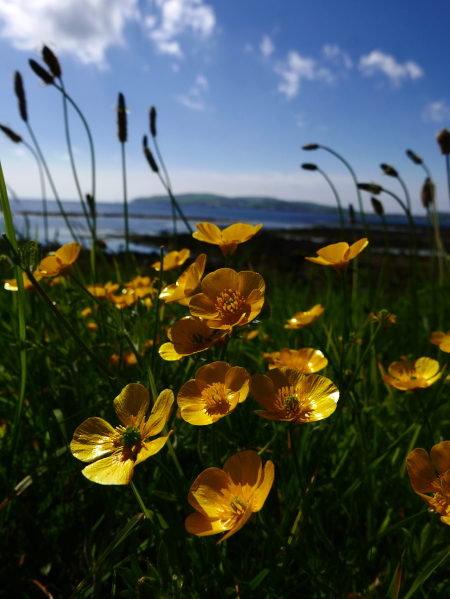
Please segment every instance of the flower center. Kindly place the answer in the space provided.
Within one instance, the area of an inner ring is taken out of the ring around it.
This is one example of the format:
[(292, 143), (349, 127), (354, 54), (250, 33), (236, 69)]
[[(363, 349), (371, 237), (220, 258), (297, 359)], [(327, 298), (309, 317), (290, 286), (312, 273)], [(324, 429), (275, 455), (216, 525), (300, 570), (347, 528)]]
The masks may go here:
[(245, 301), (244, 297), (240, 292), (236, 290), (229, 289), (223, 291), (217, 296), (216, 303), (216, 307), (221, 317), (230, 316), (240, 312)]
[(140, 442), (141, 438), (141, 433), (139, 427), (127, 426), (125, 430), (123, 431), (121, 436), (119, 437), (119, 441), (130, 447), (135, 445)]
[(209, 416), (227, 414), (230, 408), (227, 390), (223, 383), (213, 383), (202, 391), (202, 396), (205, 402), (205, 406), (204, 410)]
[(202, 344), (205, 340), (205, 339), (201, 334), (197, 333), (196, 333), (192, 336), (192, 340), (194, 344)]
[(288, 418), (300, 418), (303, 420), (307, 421), (313, 412), (314, 404), (308, 399), (303, 397), (299, 397), (299, 392), (292, 386), (288, 387), (283, 387), (278, 390), (275, 402), (277, 408), (280, 412), (284, 412)]
[(242, 515), (245, 511), (246, 507), (243, 501), (237, 496), (233, 496), (232, 500), (229, 503), (229, 504), (233, 510), (237, 515)]

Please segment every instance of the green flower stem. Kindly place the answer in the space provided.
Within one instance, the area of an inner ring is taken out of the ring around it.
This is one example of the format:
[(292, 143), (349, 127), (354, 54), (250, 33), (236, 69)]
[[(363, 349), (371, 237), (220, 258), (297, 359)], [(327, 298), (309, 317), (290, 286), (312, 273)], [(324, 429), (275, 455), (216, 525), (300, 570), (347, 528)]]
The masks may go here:
[(292, 455), (294, 464), (294, 469), (295, 469), (299, 484), (299, 488), (303, 487), (302, 486), (301, 468), (298, 459), (298, 455), (295, 437), (294, 430), (294, 426), (291, 421), (289, 424), (289, 435), (291, 446)]
[(341, 238), (343, 241), (345, 234), (344, 215), (340, 198), (336, 188), (331, 180), (325, 172), (317, 166), (317, 171), (325, 178), (332, 190), (334, 195), (337, 202), (339, 213), (341, 233)]
[(431, 447), (435, 445), (435, 442), (427, 411), (426, 410), (421, 398), (420, 399), (420, 394), (421, 390), (419, 389), (415, 394), (416, 396), (421, 409), (423, 418), (427, 427), (430, 440), (431, 444)]
[(45, 179), (43, 171), (41, 162), (38, 155), (30, 145), (26, 141), (22, 140), (23, 145), (28, 149), (35, 159), (38, 167), (40, 179), (43, 207), (44, 231), (45, 243), (47, 247), (49, 245), (48, 224), (48, 214), (46, 194), (45, 183)]
[(355, 173), (353, 169), (349, 163), (339, 154), (335, 151), (328, 147), (321, 145), (319, 145), (320, 148), (325, 150), (332, 154), (342, 162), (346, 166), (350, 173), (354, 181), (356, 187), (358, 200), (360, 211), (360, 215), (365, 237), (368, 237), (368, 231), (366, 223), (363, 209), (362, 198), (360, 190), (358, 187), (358, 181)]
[(124, 215), (125, 233), (125, 248), (127, 264), (127, 272), (129, 265), (129, 232), (128, 211), (127, 190), (126, 167), (125, 143), (121, 141), (122, 174), (123, 182)]
[(449, 201), (450, 199), (450, 155), (448, 154), (447, 153), (445, 157), (446, 163), (446, 168), (447, 178), (449, 197)]
[(155, 322), (153, 336), (152, 356), (151, 363), (151, 367), (153, 373), (154, 371), (156, 360), (157, 340), (159, 324), (159, 317), (160, 297), (162, 287), (163, 269), (164, 246), (160, 246), (160, 269), (158, 285), (158, 290), (155, 302)]
[[(77, 105), (71, 97), (67, 93), (63, 88), (58, 86), (57, 84), (53, 83), (54, 87), (60, 91), (67, 99), (76, 111), (81, 119), (85, 128), (88, 137), (90, 149), (91, 157), (92, 183), (92, 196), (95, 203), (96, 200), (96, 178), (95, 155), (94, 146), (92, 136), (89, 127), (85, 118), (83, 114)], [(93, 226), (95, 232), (96, 230), (96, 215), (94, 210), (93, 219)]]
[[(10, 448), (10, 461), (8, 467), (8, 477), (12, 469), (19, 438), (23, 412), (27, 377), (27, 370), (26, 341), (27, 343), (25, 312), (25, 303), (26, 303), (24, 286), (22, 274), (22, 270), (16, 264), (15, 269), (16, 279), (18, 290), (18, 309), (20, 352), (20, 387), (18, 399), (15, 407), (12, 437)], [(16, 254), (18, 254), (18, 247), (4, 178), (2, 168), (0, 162), (0, 201), (3, 214), (5, 227), (9, 243)]]
[(406, 200), (406, 204), (409, 211), (411, 214), (411, 201), (408, 189), (403, 179), (397, 173), (397, 178), (399, 182), (403, 189), (405, 196)]
[(325, 357), (336, 372), (338, 372), (338, 368), (336, 364), (330, 354), (323, 348), (323, 344), (314, 332), (310, 326), (309, 331), (309, 332), (313, 337), (319, 347), (318, 348), (323, 353)]
[[(186, 479), (183, 471), (180, 465), (174, 449), (170, 439), (170, 436), (167, 440), (167, 445), (170, 454), (178, 473), (180, 478), (186, 481)], [(163, 433), (166, 434), (169, 432), (168, 430), (167, 423), (163, 429)]]
[[(70, 161), (75, 183), (78, 192), (83, 212), (88, 226), (93, 236), (93, 231), (89, 216), (86, 208), (81, 187), (79, 181), (73, 154), (69, 126), (67, 104), (67, 97), (63, 92), (63, 108), (64, 118), (65, 132), (66, 138)], [(64, 92), (64, 87), (63, 82), (61, 77), (60, 79), (61, 87)]]
[(146, 518), (152, 522), (153, 524), (153, 520), (150, 515), (150, 514), (145, 505), (137, 489), (132, 480), (131, 480), (129, 484), (137, 500), (139, 505), (143, 512)]
[(159, 171), (157, 172), (158, 176), (162, 184), (169, 196), (172, 202), (184, 223), (191, 234), (193, 233), (193, 230), (186, 218), (182, 210), (174, 196), (170, 187), (167, 186)]
[(42, 298), (47, 304), (56, 317), (63, 325), (84, 351), (94, 362), (98, 367), (101, 370), (105, 373), (110, 380), (111, 385), (115, 387), (112, 381), (117, 378), (109, 369), (85, 344), (57, 308), (34, 277), (29, 267), (25, 271), (31, 282)]
[(63, 217), (67, 227), (74, 240), (74, 241), (78, 242), (78, 239), (73, 230), (71, 226), (60, 199), (56, 189), (52, 178), (46, 162), (36, 138), (30, 124), (27, 120), (26, 123), (28, 130), (45, 171), (51, 187), (59, 208), (60, 212)]
[[(170, 179), (169, 174), (166, 168), (164, 161), (160, 152), (156, 137), (153, 137), (153, 141), (155, 149), (157, 155), (165, 176), (166, 188), (171, 190), (172, 188)], [(174, 203), (172, 199), (169, 194), (172, 209), (173, 231), (174, 245), (174, 249), (177, 249), (177, 233), (176, 212), (176, 208)]]
[(367, 346), (353, 374), (349, 384), (345, 391), (346, 396), (351, 391), (357, 376), (369, 353), (382, 326), (381, 320), (378, 324), (377, 328), (373, 334), (368, 345)]

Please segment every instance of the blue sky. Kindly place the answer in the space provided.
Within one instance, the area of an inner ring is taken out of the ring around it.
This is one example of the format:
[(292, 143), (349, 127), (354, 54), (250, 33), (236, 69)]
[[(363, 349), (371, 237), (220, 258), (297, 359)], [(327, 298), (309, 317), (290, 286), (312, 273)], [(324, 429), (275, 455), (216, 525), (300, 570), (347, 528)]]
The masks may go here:
[[(375, 181), (401, 194), (399, 183), (380, 174), (379, 163), (390, 163), (400, 171), (409, 186), (416, 212), (424, 213), (418, 196), (425, 172), (406, 157), (405, 150), (411, 148), (426, 160), (438, 185), (439, 208), (448, 212), (444, 162), (434, 138), (439, 129), (450, 126), (449, 54), (448, 31), (450, 7), (446, 1), (374, 2), (322, 0), (307, 2), (300, 0), (226, 0), (0, 0), (0, 121), (28, 139), (13, 90), (14, 70), (23, 74), (31, 123), (46, 155), (62, 199), (76, 198), (65, 143), (60, 95), (53, 87), (43, 87), (28, 65), (28, 58), (39, 60), (43, 42), (52, 47), (61, 61), (66, 88), (83, 110), (93, 130), (98, 164), (98, 200), (121, 200), (120, 146), (117, 140), (115, 108), (118, 92), (124, 93), (128, 109), (129, 140), (127, 146), (129, 197), (162, 193), (159, 181), (149, 170), (142, 153), (141, 139), (148, 131), (148, 109), (157, 106), (158, 141), (169, 169), (175, 193), (210, 192), (231, 195), (260, 195), (333, 204), (332, 192), (319, 174), (299, 170), (300, 162), (316, 162), (334, 181), (346, 206), (357, 198), (344, 165), (323, 151), (305, 153), (300, 146), (314, 141), (338, 150), (351, 162), (361, 181)], [(0, 156), (7, 181), (21, 198), (39, 197), (39, 181), (36, 166), (25, 150), (0, 136)], [(71, 128), (83, 190), (90, 191), (89, 156), (85, 135), (76, 116), (71, 114)], [(386, 211), (398, 210), (385, 196)]]

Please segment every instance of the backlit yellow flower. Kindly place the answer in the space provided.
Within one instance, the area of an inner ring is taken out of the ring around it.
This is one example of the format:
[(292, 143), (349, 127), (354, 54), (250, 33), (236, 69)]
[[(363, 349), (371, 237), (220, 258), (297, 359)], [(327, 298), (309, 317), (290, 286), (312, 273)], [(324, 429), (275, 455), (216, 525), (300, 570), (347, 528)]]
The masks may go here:
[[(406, 461), (408, 472), (413, 490), (428, 504), (429, 511), (436, 512), (441, 516), (441, 521), (450, 526), (450, 441), (444, 441), (434, 446), (433, 446), (430, 452), (431, 460), (424, 448), (415, 448), (408, 456)], [(432, 493), (434, 496), (425, 495), (425, 493)]]
[[(133, 351), (131, 350), (125, 350), (122, 354), (122, 360), (121, 369), (124, 365), (129, 366), (137, 365), (138, 361)], [(119, 365), (119, 355), (115, 353), (110, 356), (109, 362), (111, 366), (116, 367)]]
[(216, 330), (208, 327), (204, 320), (191, 316), (187, 316), (176, 322), (167, 332), (170, 341), (162, 345), (159, 350), (160, 356), (167, 361), (173, 361), (178, 360), (186, 356), (206, 350), (211, 347), (226, 335), (229, 332), (225, 330)]
[(416, 360), (410, 360), (404, 359), (392, 363), (388, 369), (389, 374), (383, 374), (382, 378), (389, 385), (400, 390), (407, 390), (416, 391), (422, 388), (428, 387), (437, 381), (441, 376), (442, 372), (438, 374), (439, 364), (436, 360), (427, 357), (423, 357)]
[(283, 348), (281, 352), (265, 353), (263, 355), (264, 359), (269, 362), (269, 369), (285, 367), (295, 368), (304, 374), (311, 374), (320, 370), (326, 367), (328, 363), (327, 359), (321, 351), (313, 348), (303, 348), (298, 350)]
[(222, 231), (214, 224), (205, 222), (196, 224), (198, 232), (193, 233), (193, 237), (201, 241), (219, 246), (224, 256), (230, 256), (235, 252), (237, 245), (250, 239), (261, 229), (262, 225), (254, 226), (240, 223), (234, 224), (226, 228)]
[(382, 322), (382, 328), (388, 328), (390, 324), (396, 324), (397, 316), (388, 312), (387, 310), (383, 309), (376, 313), (370, 312), (370, 317), (373, 322)]
[(228, 268), (222, 268), (211, 273), (202, 280), (202, 293), (195, 295), (191, 300), (189, 308), (192, 315), (204, 318), (209, 327), (228, 329), (234, 326), (243, 326), (255, 318), (262, 309), (264, 302), (265, 283), (261, 275), (250, 271), (237, 272)]
[(73, 243), (67, 244), (56, 250), (54, 255), (46, 257), (40, 263), (37, 270), (42, 277), (53, 277), (64, 273), (65, 270), (75, 262), (79, 255), (81, 248), (81, 244), (74, 242)]
[[(8, 279), (4, 281), (4, 286), (5, 290), (14, 291), (18, 291), (17, 283), (16, 279)], [(22, 272), (24, 287), (25, 291), (34, 291), (35, 289), (33, 285), (28, 277), (25, 272)], [(38, 282), (42, 278), (42, 274), (38, 272), (34, 272), (33, 275)]]
[[(163, 271), (168, 271), (182, 265), (189, 258), (190, 254), (190, 250), (185, 248), (181, 250), (169, 252), (163, 259)], [(161, 265), (160, 260), (151, 265), (155, 270), (160, 271)]]
[(131, 306), (137, 303), (140, 297), (149, 308), (153, 305), (149, 295), (151, 296), (154, 292), (154, 289), (152, 285), (147, 287), (136, 286), (138, 287), (130, 287), (123, 289), (121, 293), (117, 294), (109, 294), (108, 299), (114, 303), (118, 309), (123, 309)]
[(293, 317), (288, 320), (288, 324), (283, 326), (287, 329), (299, 329), (303, 328), (307, 326), (319, 318), (324, 311), (324, 309), (321, 304), (317, 304), (307, 311), (303, 312), (297, 312)]
[(369, 242), (365, 237), (350, 246), (345, 242), (341, 242), (324, 247), (317, 251), (318, 257), (306, 257), (306, 260), (319, 264), (327, 266), (333, 266), (334, 269), (339, 272), (346, 272), (350, 260), (354, 258), (362, 252)]
[(96, 332), (98, 329), (98, 325), (95, 321), (91, 321), (87, 323), (87, 326), (88, 330), (92, 332)]
[(149, 394), (143, 385), (133, 383), (126, 386), (114, 401), (114, 411), (122, 424), (115, 428), (101, 418), (89, 418), (76, 429), (70, 447), (72, 454), (77, 458), (85, 462), (93, 462), (82, 470), (85, 477), (94, 482), (102, 484), (128, 484), (133, 477), (134, 467), (162, 449), (172, 431), (167, 434), (150, 440), (161, 432), (168, 419), (174, 399), (173, 392), (167, 388), (160, 394), (152, 409), (149, 419), (144, 421), (150, 402)]
[(188, 381), (183, 385), (177, 397), (177, 403), (181, 410), (181, 417), (192, 425), (205, 425), (213, 423), (233, 412), (237, 405), (246, 399), (249, 391), (249, 385), (250, 375), (243, 367), (232, 367), (226, 362), (218, 361), (206, 365), (197, 370), (195, 378)]
[(185, 270), (174, 284), (168, 285), (161, 293), (159, 297), (167, 303), (177, 302), (183, 305), (189, 305), (191, 298), (201, 290), (200, 281), (204, 273), (206, 260), (206, 254), (202, 254), (197, 257), (194, 263)]
[(273, 420), (290, 421), (297, 423), (312, 422), (326, 418), (334, 412), (339, 398), (339, 391), (331, 380), (321, 375), (305, 375), (298, 370), (293, 368), (282, 367), (269, 370), (266, 375), (257, 374), (252, 376), (250, 383), (250, 391), (256, 401), (262, 405), (266, 410), (256, 410), (255, 413), (265, 418)]
[(446, 333), (438, 331), (434, 331), (436, 332), (432, 332), (432, 337), (430, 340), (431, 343), (438, 346), (443, 351), (450, 354), (450, 330)]
[(271, 461), (267, 461), (264, 468), (258, 454), (250, 449), (234, 455), (225, 462), (223, 469), (215, 468), (208, 468), (198, 476), (191, 487), (187, 499), (196, 512), (188, 516), (185, 522), (187, 531), (198, 536), (206, 536), (228, 531), (218, 543), (231, 536), (243, 527), (253, 513), (261, 510), (273, 484), (274, 476), (274, 466)]

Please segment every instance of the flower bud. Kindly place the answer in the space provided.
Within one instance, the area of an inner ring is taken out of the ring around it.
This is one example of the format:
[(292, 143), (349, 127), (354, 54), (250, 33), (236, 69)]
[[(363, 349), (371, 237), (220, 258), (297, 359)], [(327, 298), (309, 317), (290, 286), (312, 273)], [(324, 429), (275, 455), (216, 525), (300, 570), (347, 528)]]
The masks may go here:
[(48, 67), (53, 76), (57, 78), (60, 78), (62, 74), (61, 68), (58, 60), (56, 56), (50, 48), (44, 45), (42, 49), (42, 58), (45, 63)]
[(358, 183), (358, 188), (362, 190), (367, 191), (375, 195), (379, 195), (383, 190), (381, 186), (374, 183)]
[(391, 166), (387, 164), (381, 164), (380, 167), (383, 171), (385, 175), (391, 176), (397, 178), (398, 176), (398, 172)]
[(442, 154), (445, 155), (449, 155), (450, 153), (450, 133), (447, 129), (443, 128), (437, 135), (436, 138), (440, 148)]
[(22, 140), (22, 138), (12, 130), (8, 127), (1, 125), (0, 126), (0, 130), (1, 130), (15, 143), (20, 143)]
[(414, 163), (419, 165), (422, 164), (422, 158), (414, 153), (413, 151), (408, 149), (406, 152), (407, 155)]
[(156, 138), (156, 111), (155, 107), (152, 106), (150, 112), (150, 131), (152, 136)]
[(123, 94), (119, 92), (117, 111), (118, 136), (119, 142), (123, 143), (127, 141), (127, 120), (125, 102)]
[(30, 59), (29, 62), (30, 67), (34, 71), (36, 75), (40, 77), (44, 83), (49, 85), (54, 83), (54, 79), (53, 76), (34, 60)]
[(302, 146), (302, 149), (305, 150), (315, 150), (319, 148), (319, 144), (312, 143), (314, 144), (307, 144)]
[(301, 167), (302, 169), (311, 171), (315, 171), (319, 168), (314, 164), (309, 163), (305, 163), (301, 165)]
[(381, 217), (384, 215), (384, 211), (383, 204), (379, 200), (372, 196), (371, 200), (374, 211), (377, 215)]
[(22, 120), (26, 122), (28, 121), (26, 101), (22, 78), (20, 73), (16, 71), (15, 74), (15, 82), (14, 86), (15, 92), (19, 102), (19, 110)]
[(153, 172), (158, 173), (159, 171), (158, 165), (157, 165), (151, 152), (147, 144), (147, 136), (143, 136), (143, 145), (144, 153), (151, 168)]
[(429, 177), (427, 177), (422, 187), (421, 192), (421, 198), (424, 208), (428, 210), (429, 207), (433, 204), (434, 200), (435, 192), (433, 183)]

